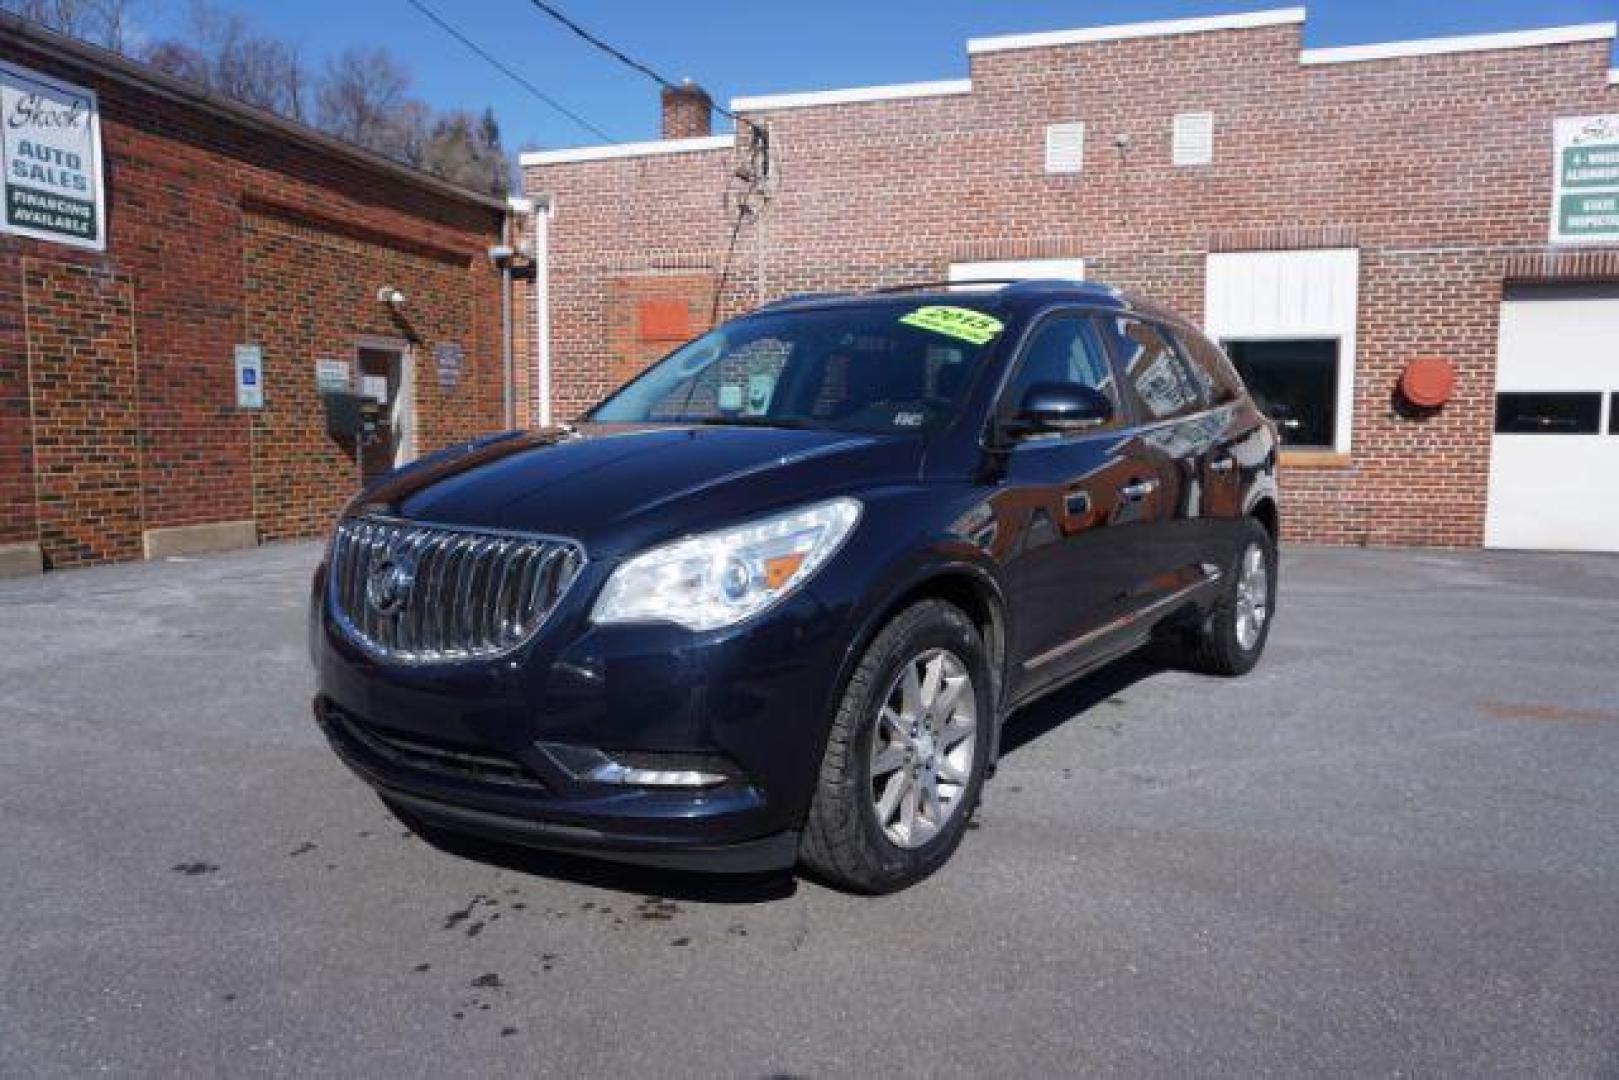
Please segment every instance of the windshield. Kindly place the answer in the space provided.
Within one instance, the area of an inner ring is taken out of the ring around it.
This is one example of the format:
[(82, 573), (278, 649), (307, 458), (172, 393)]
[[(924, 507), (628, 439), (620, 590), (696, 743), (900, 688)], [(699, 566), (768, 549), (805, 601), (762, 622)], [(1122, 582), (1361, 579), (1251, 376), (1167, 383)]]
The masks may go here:
[(984, 357), (1005, 328), (998, 317), (975, 307), (925, 303), (913, 299), (800, 311), (764, 312), (730, 322), (675, 351), (597, 407), (588, 418), (601, 423), (701, 423), (823, 428), (884, 433), (920, 433), (940, 428), (953, 418)]

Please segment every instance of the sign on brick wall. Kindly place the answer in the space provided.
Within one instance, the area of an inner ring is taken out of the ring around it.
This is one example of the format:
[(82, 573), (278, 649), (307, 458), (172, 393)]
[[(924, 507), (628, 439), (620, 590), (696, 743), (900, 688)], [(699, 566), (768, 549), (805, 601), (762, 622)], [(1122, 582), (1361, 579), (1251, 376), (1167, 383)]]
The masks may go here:
[(98, 104), (93, 91), (0, 62), (0, 165), (3, 169), (3, 203), (0, 207), (0, 231), (99, 251), (105, 248), (105, 222)]
[(1619, 241), (1619, 115), (1556, 119), (1554, 141), (1555, 170), (1551, 238), (1553, 243), (1610, 243)]
[(439, 384), (442, 390), (449, 391), (456, 389), (460, 380), (464, 357), (463, 348), (459, 343), (448, 342), (435, 345), (434, 354)]
[(235, 346), (233, 355), (236, 380), (236, 403), (239, 408), (250, 409), (260, 409), (264, 407), (263, 384), (263, 354), (260, 345), (240, 344)]

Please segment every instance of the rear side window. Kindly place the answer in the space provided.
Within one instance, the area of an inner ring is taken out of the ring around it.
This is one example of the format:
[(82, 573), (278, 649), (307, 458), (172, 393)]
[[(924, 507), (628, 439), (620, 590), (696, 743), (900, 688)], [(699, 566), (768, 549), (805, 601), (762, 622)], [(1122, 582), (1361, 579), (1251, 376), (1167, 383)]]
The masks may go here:
[(1105, 316), (1096, 320), (1124, 374), (1124, 381), (1141, 407), (1143, 419), (1150, 421), (1170, 419), (1198, 411), (1204, 406), (1201, 392), (1185, 365), (1164, 337), (1151, 325), (1129, 317)]
[(1189, 366), (1193, 375), (1202, 385), (1205, 397), (1211, 404), (1223, 404), (1239, 398), (1243, 391), (1242, 382), (1231, 362), (1219, 348), (1200, 334), (1184, 329), (1177, 329), (1172, 334)]

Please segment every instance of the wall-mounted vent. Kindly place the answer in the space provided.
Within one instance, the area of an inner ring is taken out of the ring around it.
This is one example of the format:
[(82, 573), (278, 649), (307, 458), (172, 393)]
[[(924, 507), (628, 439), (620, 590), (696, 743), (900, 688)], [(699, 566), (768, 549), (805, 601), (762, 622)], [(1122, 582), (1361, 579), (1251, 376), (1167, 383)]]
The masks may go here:
[(1214, 118), (1211, 112), (1189, 112), (1175, 114), (1173, 126), (1173, 161), (1176, 166), (1189, 166), (1212, 164), (1214, 149)]
[(1084, 123), (1075, 122), (1049, 125), (1046, 128), (1045, 153), (1045, 171), (1049, 174), (1076, 174), (1082, 171), (1084, 148)]

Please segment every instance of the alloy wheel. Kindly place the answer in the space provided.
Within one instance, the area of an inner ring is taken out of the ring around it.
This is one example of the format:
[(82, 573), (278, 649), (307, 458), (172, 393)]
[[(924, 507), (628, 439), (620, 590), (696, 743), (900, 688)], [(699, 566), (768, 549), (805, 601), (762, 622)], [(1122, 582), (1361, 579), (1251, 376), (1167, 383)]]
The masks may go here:
[(951, 651), (935, 647), (912, 658), (902, 666), (882, 699), (872, 733), (870, 785), (872, 804), (878, 821), (889, 841), (902, 848), (915, 850), (935, 838), (962, 808), (976, 753), (977, 703), (972, 680), (963, 662)]
[(1250, 543), (1244, 551), (1239, 568), (1234, 615), (1236, 637), (1241, 648), (1246, 651), (1256, 648), (1269, 612), (1269, 572), (1264, 550), (1258, 543)]

